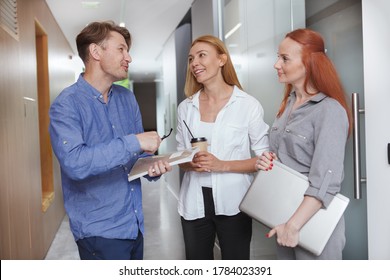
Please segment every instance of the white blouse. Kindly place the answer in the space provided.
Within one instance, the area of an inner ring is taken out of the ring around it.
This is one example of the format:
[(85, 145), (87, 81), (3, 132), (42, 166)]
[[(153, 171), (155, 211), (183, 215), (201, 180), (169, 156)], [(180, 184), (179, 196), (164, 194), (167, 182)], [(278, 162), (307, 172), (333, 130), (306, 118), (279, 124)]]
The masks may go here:
[[(269, 126), (263, 120), (264, 111), (261, 105), (257, 99), (249, 95), (235, 86), (231, 98), (218, 114), (212, 130), (211, 142), (208, 151), (221, 160), (244, 160), (252, 157), (251, 150), (255, 155), (260, 155), (269, 149), (268, 138), (268, 130)], [(239, 213), (238, 207), (250, 184), (253, 179), (253, 173), (243, 173), (211, 172), (211, 179), (216, 215), (226, 215), (231, 216)], [(180, 191), (178, 209), (180, 215), (187, 220), (194, 220), (205, 216), (202, 189), (202, 185), (199, 179), (199, 172), (191, 171), (187, 171), (184, 175)], [(178, 144), (176, 149), (181, 150), (191, 148), (190, 140), (192, 138), (185, 125), (183, 120), (187, 123), (194, 137), (201, 137), (200, 132), (199, 91), (197, 93), (181, 102), (178, 107), (178, 122), (176, 139)]]

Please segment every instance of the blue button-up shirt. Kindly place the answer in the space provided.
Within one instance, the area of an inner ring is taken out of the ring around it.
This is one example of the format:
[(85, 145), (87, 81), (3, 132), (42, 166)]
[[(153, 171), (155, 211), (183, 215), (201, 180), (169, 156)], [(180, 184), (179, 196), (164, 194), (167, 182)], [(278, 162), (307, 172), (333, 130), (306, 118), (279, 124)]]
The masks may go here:
[(134, 94), (122, 86), (112, 85), (108, 95), (108, 102), (104, 103), (103, 96), (80, 75), (76, 83), (63, 90), (50, 107), (50, 133), (52, 146), (61, 166), (62, 184), (65, 208), (70, 220), (70, 227), (76, 240), (93, 236), (115, 239), (136, 239), (139, 229), (143, 234), (144, 228), (142, 205), (141, 185), (139, 179), (128, 182), (127, 175), (136, 161), (143, 154), (135, 134), (143, 132), (141, 115)]

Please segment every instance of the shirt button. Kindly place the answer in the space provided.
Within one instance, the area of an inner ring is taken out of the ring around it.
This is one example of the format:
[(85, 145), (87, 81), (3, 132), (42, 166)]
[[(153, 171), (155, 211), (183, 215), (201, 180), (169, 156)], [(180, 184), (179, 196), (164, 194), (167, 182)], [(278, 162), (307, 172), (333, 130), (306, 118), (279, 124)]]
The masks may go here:
[(115, 125), (112, 125), (112, 128), (115, 129)]
[(137, 153), (132, 154), (135, 156), (137, 156)]
[(131, 191), (134, 191), (134, 188), (131, 188)]
[(63, 142), (63, 144), (67, 145), (65, 144), (69, 143), (65, 140)]
[(135, 213), (137, 213), (137, 210), (134, 210)]

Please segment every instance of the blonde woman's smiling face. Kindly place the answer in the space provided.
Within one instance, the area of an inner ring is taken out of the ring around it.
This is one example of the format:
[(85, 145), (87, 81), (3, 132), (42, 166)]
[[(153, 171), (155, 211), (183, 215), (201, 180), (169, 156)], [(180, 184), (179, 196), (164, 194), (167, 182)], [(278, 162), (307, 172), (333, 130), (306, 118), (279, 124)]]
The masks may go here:
[(192, 73), (198, 82), (203, 84), (207, 82), (217, 78), (219, 75), (222, 79), (221, 70), (222, 65), (223, 67), (223, 62), (220, 56), (212, 45), (202, 42), (198, 42), (191, 48), (188, 57), (188, 61), (190, 69)]

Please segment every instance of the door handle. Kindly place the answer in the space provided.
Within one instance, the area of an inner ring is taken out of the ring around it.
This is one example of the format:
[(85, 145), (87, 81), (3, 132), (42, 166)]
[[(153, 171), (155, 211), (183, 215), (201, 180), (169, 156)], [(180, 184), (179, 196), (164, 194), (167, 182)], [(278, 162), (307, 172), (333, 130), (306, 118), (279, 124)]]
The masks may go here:
[(390, 144), (389, 142), (387, 147), (388, 157), (388, 164), (390, 164)]
[(361, 184), (366, 182), (366, 178), (361, 178), (360, 151), (360, 123), (359, 114), (364, 113), (364, 109), (359, 109), (359, 97), (358, 93), (352, 93), (352, 104), (353, 126), (353, 155), (354, 177), (354, 199), (361, 199)]

